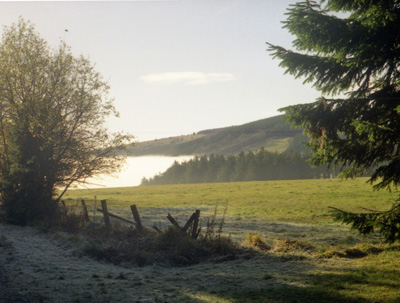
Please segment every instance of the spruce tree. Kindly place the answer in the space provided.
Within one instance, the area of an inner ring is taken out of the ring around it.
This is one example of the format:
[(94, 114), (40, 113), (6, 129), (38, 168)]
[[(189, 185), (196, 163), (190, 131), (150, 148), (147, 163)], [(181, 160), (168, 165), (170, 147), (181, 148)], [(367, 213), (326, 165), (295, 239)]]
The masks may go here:
[[(286, 118), (297, 126), (303, 127), (310, 140), (308, 144), (313, 153), (312, 162), (316, 164), (343, 165), (344, 176), (352, 176), (361, 172), (373, 171), (369, 181), (376, 189), (387, 189), (396, 188), (400, 182), (400, 0), (327, 0), (318, 2), (312, 1), (299, 2), (289, 7), (284, 27), (296, 37), (293, 43), (294, 51), (267, 43), (272, 56), (280, 60), (280, 65), (290, 74), (298, 78), (303, 78), (305, 83), (311, 83), (323, 95), (313, 103), (290, 106), (282, 109), (286, 114)], [(355, 213), (334, 209), (336, 218), (350, 224), (363, 233), (368, 233), (379, 230), (388, 242), (400, 241), (400, 207), (397, 203), (388, 211)]]

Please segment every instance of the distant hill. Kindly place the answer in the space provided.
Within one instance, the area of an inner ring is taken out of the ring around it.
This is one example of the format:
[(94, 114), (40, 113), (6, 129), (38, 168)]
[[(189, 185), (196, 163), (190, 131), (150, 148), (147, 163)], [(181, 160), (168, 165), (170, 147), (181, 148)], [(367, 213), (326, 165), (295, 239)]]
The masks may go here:
[(302, 133), (302, 129), (291, 129), (289, 124), (283, 119), (282, 115), (247, 123), (242, 125), (215, 129), (204, 130), (194, 134), (142, 142), (129, 147), (130, 153), (135, 156), (154, 155), (164, 155), (168, 156), (216, 154), (225, 155), (237, 154), (242, 152), (259, 150), (262, 146), (266, 150), (276, 152), (282, 152), (288, 150), (303, 150), (302, 142), (308, 141)]

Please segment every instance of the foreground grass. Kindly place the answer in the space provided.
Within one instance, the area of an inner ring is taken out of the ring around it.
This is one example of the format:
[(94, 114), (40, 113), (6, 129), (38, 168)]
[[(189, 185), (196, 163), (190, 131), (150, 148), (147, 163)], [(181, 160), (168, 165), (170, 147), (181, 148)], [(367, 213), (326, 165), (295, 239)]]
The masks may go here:
[[(229, 263), (216, 266), (196, 265), (190, 269), (196, 280), (204, 279), (204, 284), (193, 290), (186, 292), (184, 287), (179, 290), (191, 302), (272, 302), (276, 303), (291, 302), (400, 302), (400, 247), (395, 245), (386, 245), (376, 236), (364, 238), (347, 227), (334, 222), (329, 214), (329, 206), (356, 211), (363, 207), (370, 209), (388, 209), (397, 199), (399, 192), (374, 192), (364, 178), (353, 180), (314, 180), (255, 182), (160, 186), (77, 190), (68, 191), (64, 198), (71, 203), (76, 199), (86, 199), (92, 207), (102, 199), (107, 199), (110, 211), (130, 217), (129, 205), (136, 204), (146, 224), (157, 222), (167, 224), (165, 218), (167, 212), (171, 212), (180, 222), (184, 222), (194, 209), (201, 209), (203, 218), (212, 214), (217, 203), (222, 207), (228, 202), (224, 231), (239, 241), (249, 232), (258, 232), (273, 249), (264, 254), (266, 257), (242, 263)], [(176, 270), (182, 274), (185, 269)]]

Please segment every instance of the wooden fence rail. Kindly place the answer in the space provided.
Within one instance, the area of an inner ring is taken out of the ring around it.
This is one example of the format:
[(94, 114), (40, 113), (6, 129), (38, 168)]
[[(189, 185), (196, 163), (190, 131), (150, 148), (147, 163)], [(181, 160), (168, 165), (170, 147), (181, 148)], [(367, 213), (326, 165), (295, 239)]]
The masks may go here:
[[(132, 221), (119, 216), (111, 213), (109, 212), (108, 211), (108, 216), (122, 221), (133, 225), (136, 225), (136, 223)], [(105, 214), (103, 210), (102, 209), (98, 209), (96, 210), (103, 213), (103, 215)]]
[[(98, 211), (103, 213), (105, 227), (108, 231), (111, 228), (110, 217), (117, 219), (135, 226), (137, 231), (141, 233), (144, 229), (144, 226), (142, 224), (139, 213), (135, 204), (130, 206), (134, 221), (132, 221), (109, 212), (107, 206), (106, 200), (101, 200), (102, 209), (97, 208), (97, 212)], [(196, 210), (190, 217), (184, 226), (180, 227), (179, 223), (174, 219), (170, 213), (168, 213), (167, 218), (175, 228), (179, 229), (183, 232), (187, 232), (192, 225), (191, 236), (193, 239), (197, 239), (199, 235), (201, 229), (199, 226), (200, 210)], [(82, 205), (84, 209), (84, 216), (89, 219), (86, 206), (84, 200), (82, 200)], [(161, 231), (155, 224), (152, 228), (161, 234)]]

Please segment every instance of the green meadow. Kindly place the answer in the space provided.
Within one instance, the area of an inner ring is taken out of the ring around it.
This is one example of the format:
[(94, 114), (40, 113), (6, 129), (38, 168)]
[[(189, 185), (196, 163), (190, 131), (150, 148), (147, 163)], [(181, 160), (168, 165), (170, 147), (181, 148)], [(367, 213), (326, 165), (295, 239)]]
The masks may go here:
[[(267, 251), (259, 251), (260, 255), (249, 260), (237, 260), (216, 264), (201, 264), (185, 268), (176, 268), (172, 274), (187, 276), (181, 281), (162, 282), (165, 287), (173, 287), (176, 296), (174, 302), (272, 302), (276, 303), (293, 302), (400, 302), (400, 246), (384, 244), (378, 234), (364, 237), (348, 227), (332, 220), (329, 207), (335, 207), (351, 211), (359, 211), (363, 208), (381, 210), (389, 209), (399, 196), (399, 191), (374, 191), (364, 178), (350, 180), (337, 179), (201, 184), (69, 190), (63, 198), (68, 205), (79, 205), (77, 200), (86, 199), (90, 215), (100, 220), (102, 215), (95, 211), (102, 199), (107, 200), (109, 211), (131, 219), (129, 205), (136, 204), (145, 225), (150, 226), (154, 224), (164, 226), (169, 224), (166, 219), (168, 213), (174, 216), (180, 224), (184, 223), (195, 209), (201, 209), (202, 226), (206, 226), (207, 221), (213, 214), (217, 205), (217, 223), (224, 219), (223, 234), (246, 246), (245, 237), (251, 233), (259, 235), (271, 249)], [(198, 280), (203, 281), (201, 286), (187, 293), (188, 284)]]
[(70, 190), (62, 197), (67, 201), (71, 199), (102, 200), (107, 200), (109, 207), (116, 209), (129, 209), (129, 205), (136, 204), (138, 208), (186, 208), (191, 209), (202, 208), (211, 209), (217, 204), (221, 207), (228, 204), (228, 216), (246, 219), (274, 220), (283, 222), (319, 224), (331, 224), (332, 220), (329, 214), (329, 207), (335, 207), (348, 210), (358, 211), (362, 208), (375, 209), (388, 209), (394, 203), (398, 196), (398, 191), (374, 191), (365, 178), (349, 180), (336, 179), (252, 182), (243, 182), (200, 184), (166, 185), (156, 186)]

